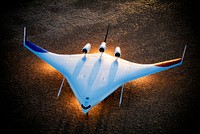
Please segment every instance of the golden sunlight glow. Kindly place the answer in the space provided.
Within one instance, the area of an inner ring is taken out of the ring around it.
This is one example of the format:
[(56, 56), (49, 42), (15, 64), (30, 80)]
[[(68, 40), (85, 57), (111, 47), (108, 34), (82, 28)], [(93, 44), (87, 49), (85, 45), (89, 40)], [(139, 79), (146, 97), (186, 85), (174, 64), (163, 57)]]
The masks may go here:
[(45, 62), (36, 62), (38, 63), (34, 63), (34, 66), (35, 70), (41, 73), (46, 74), (53, 73), (57, 72), (55, 68), (54, 68), (50, 65)]
[(140, 86), (138, 87), (142, 86), (146, 86), (154, 82), (155, 82), (156, 79), (158, 79), (156, 75), (150, 75), (148, 76), (142, 77), (135, 80), (131, 81), (131, 85), (132, 84), (136, 86)]
[(110, 55), (113, 56), (114, 56), (114, 49), (113, 51), (109, 49), (107, 49), (105, 53)]
[(161, 88), (168, 85), (169, 83), (169, 79), (164, 78), (164, 76), (161, 72), (161, 74), (155, 74), (147, 76), (131, 81), (130, 83), (132, 86), (142, 90), (147, 90), (145, 89), (150, 90), (154, 88), (154, 87), (159, 88), (157, 87)]
[(93, 107), (89, 112), (89, 116), (94, 117), (98, 117), (100, 115), (102, 108), (103, 105), (100, 101), (100, 103)]
[(69, 99), (71, 100), (66, 100), (70, 102), (68, 103), (71, 105), (69, 105), (71, 110), (74, 111), (80, 112), (81, 114), (82, 110), (81, 107), (78, 101), (75, 96), (73, 96)]
[(95, 53), (99, 53), (99, 46), (94, 44), (92, 44), (91, 49), (89, 53), (91, 54)]
[(45, 70), (49, 72), (53, 72), (57, 70), (56, 69), (50, 65), (46, 63), (44, 63), (41, 65), (41, 69)]

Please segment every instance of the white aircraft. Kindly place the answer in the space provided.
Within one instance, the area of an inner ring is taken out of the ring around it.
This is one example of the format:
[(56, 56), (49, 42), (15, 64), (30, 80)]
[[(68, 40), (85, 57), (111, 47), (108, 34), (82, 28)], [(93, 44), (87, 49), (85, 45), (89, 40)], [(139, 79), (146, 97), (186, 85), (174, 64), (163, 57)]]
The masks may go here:
[(52, 66), (61, 73), (64, 77), (58, 92), (57, 98), (60, 94), (65, 78), (66, 78), (74, 94), (82, 108), (83, 113), (88, 115), (88, 111), (93, 107), (99, 103), (111, 94), (122, 85), (120, 100), (119, 101), (119, 107), (122, 102), (122, 97), (124, 86), (124, 84), (135, 79), (152, 74), (172, 68), (181, 65), (183, 61), (186, 49), (186, 45), (181, 58), (166, 61), (152, 64), (141, 64), (130, 62), (121, 58), (121, 50), (117, 46), (114, 52), (114, 56), (105, 53), (106, 49), (106, 42), (109, 30), (109, 25), (108, 27), (104, 42), (102, 42), (99, 48), (99, 53), (89, 54), (88, 53), (90, 50), (91, 46), (88, 42), (82, 49), (82, 54), (67, 55), (65, 54), (56, 54), (48, 51), (27, 40), (26, 37), (26, 26), (24, 29), (24, 38), (23, 45), (29, 50), (43, 60)]

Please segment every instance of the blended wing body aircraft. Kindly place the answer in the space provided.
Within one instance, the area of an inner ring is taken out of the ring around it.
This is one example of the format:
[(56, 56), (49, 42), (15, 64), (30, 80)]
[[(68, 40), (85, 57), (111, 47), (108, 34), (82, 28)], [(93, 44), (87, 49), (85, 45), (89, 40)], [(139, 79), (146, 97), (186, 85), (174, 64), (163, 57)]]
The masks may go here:
[(63, 74), (64, 78), (62, 82), (61, 86), (58, 92), (59, 97), (63, 83), (66, 78), (75, 96), (80, 104), (82, 108), (83, 113), (87, 114), (90, 109), (99, 103), (111, 94), (122, 85), (122, 87), (119, 105), (121, 105), (122, 100), (122, 96), (124, 84), (135, 79), (152, 74), (172, 68), (178, 66), (182, 64), (186, 48), (186, 45), (181, 58), (166, 61), (152, 64), (141, 64), (130, 62), (121, 58), (121, 50), (117, 46), (114, 52), (114, 56), (109, 55), (105, 53), (106, 47), (106, 40), (108, 35), (109, 27), (108, 27), (105, 39), (102, 43), (99, 48), (99, 53), (87, 54), (92, 46), (89, 43), (84, 46), (82, 50), (83, 54), (66, 55), (64, 54), (56, 54), (48, 51), (27, 40), (26, 37), (26, 28), (24, 28), (24, 41), (23, 45), (29, 50), (43, 60), (52, 66), (62, 74)]

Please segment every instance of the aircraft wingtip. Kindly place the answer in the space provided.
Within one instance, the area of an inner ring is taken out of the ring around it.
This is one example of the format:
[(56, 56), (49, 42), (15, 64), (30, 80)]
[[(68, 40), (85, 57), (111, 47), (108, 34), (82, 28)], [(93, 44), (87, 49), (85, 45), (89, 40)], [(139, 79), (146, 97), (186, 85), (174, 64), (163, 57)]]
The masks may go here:
[(186, 50), (187, 46), (188, 45), (185, 45), (182, 56), (181, 61), (182, 59), (182, 63), (183, 62)]
[(26, 38), (26, 27), (24, 27), (24, 35), (23, 40), (23, 44), (25, 44)]

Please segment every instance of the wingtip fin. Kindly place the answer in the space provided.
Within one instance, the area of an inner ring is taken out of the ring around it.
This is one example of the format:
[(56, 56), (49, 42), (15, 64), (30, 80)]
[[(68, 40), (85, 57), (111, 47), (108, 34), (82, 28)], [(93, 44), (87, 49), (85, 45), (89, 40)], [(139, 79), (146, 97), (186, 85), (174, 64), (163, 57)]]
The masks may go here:
[(181, 61), (182, 62), (183, 62), (186, 50), (187, 46), (188, 45), (185, 45), (182, 56)]
[(23, 44), (25, 44), (26, 38), (26, 27), (24, 27), (24, 35), (23, 40)]
[(185, 54), (187, 46), (186, 44), (183, 51), (182, 57), (180, 58), (175, 59), (162, 62), (156, 63), (155, 64), (156, 66), (163, 67), (167, 67), (177, 64), (182, 64), (184, 59)]

